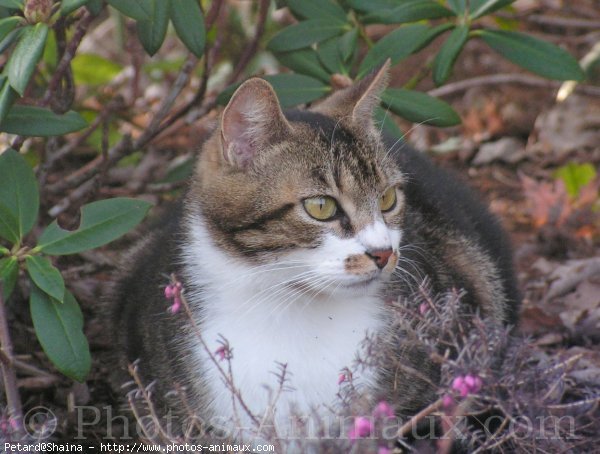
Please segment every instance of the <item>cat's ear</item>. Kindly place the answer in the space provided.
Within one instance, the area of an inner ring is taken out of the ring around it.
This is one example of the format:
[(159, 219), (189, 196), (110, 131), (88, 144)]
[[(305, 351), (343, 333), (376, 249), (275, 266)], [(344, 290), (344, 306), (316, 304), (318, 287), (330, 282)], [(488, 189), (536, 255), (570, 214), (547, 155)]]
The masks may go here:
[(340, 120), (350, 122), (358, 126), (373, 126), (373, 119), (374, 109), (379, 105), (381, 93), (387, 88), (389, 80), (389, 72), (391, 64), (389, 58), (382, 66), (375, 70), (358, 82), (335, 93), (313, 109), (315, 111)]
[(263, 79), (252, 78), (242, 84), (235, 92), (222, 114), (220, 126), (223, 155), (226, 161), (233, 165), (244, 168), (251, 162), (264, 147), (284, 138), (290, 131), (291, 127), (284, 116), (275, 93), (270, 84)]

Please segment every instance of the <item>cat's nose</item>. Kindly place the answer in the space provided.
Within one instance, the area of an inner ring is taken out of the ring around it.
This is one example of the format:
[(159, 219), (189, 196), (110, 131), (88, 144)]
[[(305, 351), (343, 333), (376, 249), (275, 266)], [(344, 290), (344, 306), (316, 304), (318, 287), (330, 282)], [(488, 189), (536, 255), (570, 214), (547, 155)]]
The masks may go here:
[(393, 250), (390, 248), (386, 249), (382, 249), (367, 251), (366, 254), (368, 256), (373, 260), (379, 269), (383, 269), (387, 264), (391, 255), (393, 254)]

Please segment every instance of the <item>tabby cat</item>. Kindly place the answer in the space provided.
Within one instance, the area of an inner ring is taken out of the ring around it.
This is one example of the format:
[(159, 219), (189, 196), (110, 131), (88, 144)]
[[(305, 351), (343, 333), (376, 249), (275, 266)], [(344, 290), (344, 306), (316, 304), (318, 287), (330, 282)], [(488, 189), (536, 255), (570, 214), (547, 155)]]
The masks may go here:
[[(399, 140), (383, 137), (372, 117), (388, 80), (388, 64), (381, 69), (308, 110), (283, 111), (270, 84), (255, 77), (240, 85), (222, 114), (216, 132), (204, 143), (187, 193), (174, 212), (139, 245), (122, 267), (113, 300), (112, 327), (123, 365), (137, 361), (139, 373), (146, 384), (155, 381), (154, 397), (164, 404), (161, 396), (173, 389), (185, 389), (187, 407), (210, 425), (235, 430), (253, 421), (233, 396), (216, 364), (231, 368), (233, 381), (247, 408), (259, 419), (272, 416), (283, 434), (293, 415), (322, 414), (336, 400), (341, 372), (351, 366), (365, 334), (386, 331), (390, 309), (385, 300), (411, 295), (426, 276), (433, 291), (442, 292), (455, 287), (465, 290), (464, 304), (496, 324), (515, 324), (517, 296), (509, 246), (497, 221), (462, 183)], [(433, 390), (411, 378), (396, 374), (394, 387), (399, 411), (410, 414), (427, 404)], [(163, 293), (170, 274), (180, 280), (193, 322), (185, 309), (173, 315)], [(353, 374), (354, 386), (381, 396), (382, 371), (372, 370)], [(273, 373), (285, 363), (287, 380), (275, 406), (271, 405), (279, 385)], [(423, 358), (407, 355), (407, 360), (433, 380), (435, 375)]]

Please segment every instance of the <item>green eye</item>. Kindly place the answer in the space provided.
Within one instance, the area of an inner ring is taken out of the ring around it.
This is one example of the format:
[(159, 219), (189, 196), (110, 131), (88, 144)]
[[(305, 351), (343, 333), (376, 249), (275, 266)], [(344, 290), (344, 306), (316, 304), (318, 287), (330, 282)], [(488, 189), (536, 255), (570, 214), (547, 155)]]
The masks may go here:
[(382, 212), (386, 212), (391, 210), (395, 207), (396, 203), (396, 191), (395, 187), (390, 187), (382, 195), (379, 200), (379, 207)]
[(337, 211), (337, 205), (334, 199), (330, 197), (314, 197), (305, 199), (303, 202), (304, 207), (307, 213), (312, 217), (318, 220), (323, 221), (328, 220), (334, 217)]

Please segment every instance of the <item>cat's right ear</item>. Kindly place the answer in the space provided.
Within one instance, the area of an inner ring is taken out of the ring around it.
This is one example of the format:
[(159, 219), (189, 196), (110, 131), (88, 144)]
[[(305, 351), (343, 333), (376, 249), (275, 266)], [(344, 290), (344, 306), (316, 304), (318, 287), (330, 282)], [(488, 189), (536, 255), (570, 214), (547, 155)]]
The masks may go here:
[(222, 114), (220, 126), (223, 156), (227, 162), (241, 168), (246, 168), (264, 147), (283, 139), (291, 132), (291, 127), (284, 116), (275, 93), (270, 84), (261, 78), (252, 78), (242, 84), (236, 91)]

